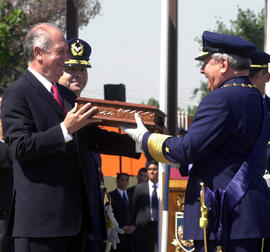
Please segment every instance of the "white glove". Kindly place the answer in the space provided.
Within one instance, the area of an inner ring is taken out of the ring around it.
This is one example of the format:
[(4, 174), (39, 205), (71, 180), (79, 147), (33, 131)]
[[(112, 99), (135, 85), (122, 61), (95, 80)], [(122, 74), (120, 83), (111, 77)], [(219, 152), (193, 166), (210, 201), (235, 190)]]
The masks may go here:
[(135, 113), (135, 119), (137, 124), (137, 128), (136, 129), (132, 128), (125, 128), (121, 127), (121, 129), (127, 133), (137, 144), (141, 146), (142, 144), (143, 135), (148, 131), (144, 125), (138, 113)]
[(112, 245), (113, 249), (116, 249), (116, 243), (117, 245), (120, 241), (119, 236), (118, 238), (118, 233), (123, 234), (124, 232), (125, 231), (120, 228), (119, 227), (118, 223), (116, 220), (114, 216), (112, 207), (110, 206), (106, 206), (105, 209), (107, 224), (107, 241), (109, 249), (109, 251)]

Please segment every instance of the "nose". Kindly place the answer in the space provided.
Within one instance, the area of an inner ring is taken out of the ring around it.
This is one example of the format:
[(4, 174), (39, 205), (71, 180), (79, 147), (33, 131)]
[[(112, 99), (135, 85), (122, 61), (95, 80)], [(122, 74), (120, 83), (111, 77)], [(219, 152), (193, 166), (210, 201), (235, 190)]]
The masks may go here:
[(200, 69), (200, 73), (203, 74), (204, 74), (205, 64), (205, 62)]
[(75, 77), (77, 78), (81, 78), (82, 74), (83, 73), (79, 70), (78, 69), (75, 73)]

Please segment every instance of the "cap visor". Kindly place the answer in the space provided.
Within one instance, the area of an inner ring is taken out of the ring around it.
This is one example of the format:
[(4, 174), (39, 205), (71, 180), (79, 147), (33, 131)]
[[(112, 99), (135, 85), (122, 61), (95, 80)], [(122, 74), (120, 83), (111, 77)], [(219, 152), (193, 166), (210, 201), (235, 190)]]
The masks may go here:
[(204, 52), (200, 53), (196, 58), (195, 56), (195, 60), (203, 60), (208, 56), (210, 55), (210, 52)]

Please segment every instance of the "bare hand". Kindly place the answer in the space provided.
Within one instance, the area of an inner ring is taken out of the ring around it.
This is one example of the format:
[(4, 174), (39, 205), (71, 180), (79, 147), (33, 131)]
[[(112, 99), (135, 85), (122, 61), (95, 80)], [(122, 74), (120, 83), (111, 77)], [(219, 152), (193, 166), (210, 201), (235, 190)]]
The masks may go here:
[(125, 231), (126, 234), (132, 234), (135, 230), (137, 228), (133, 225), (128, 225), (121, 228)]
[(95, 124), (101, 122), (101, 120), (90, 118), (97, 114), (98, 110), (97, 106), (93, 107), (92, 108), (91, 103), (88, 103), (83, 106), (79, 109), (78, 110), (78, 105), (76, 102), (75, 105), (73, 109), (68, 112), (64, 121), (64, 123), (66, 127), (69, 134), (71, 134), (77, 131), (87, 125), (91, 124)]

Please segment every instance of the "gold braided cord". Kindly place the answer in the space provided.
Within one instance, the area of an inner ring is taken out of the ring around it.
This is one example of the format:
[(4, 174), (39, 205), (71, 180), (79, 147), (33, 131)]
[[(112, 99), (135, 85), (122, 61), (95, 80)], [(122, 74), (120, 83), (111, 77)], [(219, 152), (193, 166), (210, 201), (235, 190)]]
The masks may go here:
[(252, 65), (249, 67), (258, 68), (268, 68), (268, 64), (263, 64), (265, 65)]
[(171, 137), (172, 136), (162, 134), (154, 133), (152, 134), (151, 134), (148, 140), (148, 147), (150, 155), (157, 161), (159, 162), (172, 164), (170, 161), (165, 158), (163, 154), (162, 149), (163, 144), (167, 138)]
[(265, 251), (264, 250), (264, 238), (262, 238), (262, 241), (261, 252)]
[(222, 252), (222, 247), (221, 246), (217, 246), (216, 250), (217, 248), (216, 252)]
[(245, 84), (241, 83), (243, 84), (231, 83), (233, 84), (226, 84), (221, 87), (222, 88), (224, 88), (232, 86), (239, 86), (244, 87), (255, 88), (255, 85), (249, 84)]
[(207, 231), (206, 229), (209, 221), (208, 218), (208, 211), (207, 207), (205, 203), (205, 186), (204, 182), (200, 182), (201, 189), (200, 193), (200, 197), (201, 209), (200, 207), (201, 212), (201, 216), (199, 220), (199, 227), (203, 229), (204, 237), (204, 248), (205, 252), (207, 252)]
[(83, 65), (90, 66), (89, 62), (85, 60), (78, 60), (70, 59), (69, 61), (65, 61), (65, 64), (82, 64)]

